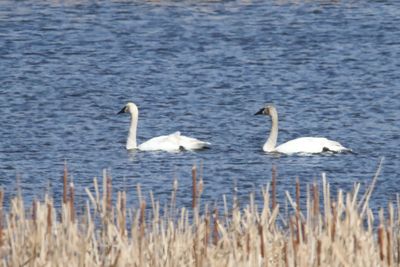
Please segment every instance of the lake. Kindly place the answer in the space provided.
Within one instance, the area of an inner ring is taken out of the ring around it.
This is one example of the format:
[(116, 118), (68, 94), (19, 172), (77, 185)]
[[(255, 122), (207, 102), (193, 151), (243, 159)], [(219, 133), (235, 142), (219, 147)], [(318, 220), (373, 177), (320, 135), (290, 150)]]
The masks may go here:
[[(175, 177), (179, 182), (178, 203), (181, 207), (191, 204), (191, 168), (195, 163), (204, 179), (203, 202), (221, 203), (223, 193), (230, 199), (235, 188), (245, 203), (249, 192), (257, 192), (270, 181), (272, 165), (276, 165), (278, 174), (278, 193), (283, 201), (285, 189), (293, 192), (295, 178), (299, 177), (302, 188), (315, 180), (321, 183), (321, 173), (325, 172), (334, 191), (338, 188), (351, 189), (354, 183), (369, 184), (382, 157), (385, 157), (371, 202), (375, 206), (386, 206), (387, 201), (394, 201), (400, 188), (400, 162), (399, 158), (400, 136), (400, 2), (390, 1), (139, 1), (30, 0), (23, 1), (3, 0), (0, 5), (0, 184), (6, 192), (6, 201), (20, 189), (28, 202), (33, 198), (43, 199), (45, 191), (59, 202), (62, 194), (62, 171), (66, 160), (79, 200), (86, 199), (84, 188), (92, 186), (93, 177), (101, 177), (103, 168), (110, 171), (113, 181), (113, 191), (126, 190), (132, 204), (136, 199), (136, 184), (140, 183), (146, 198), (151, 190), (157, 199), (168, 200)], [(279, 111), (279, 144), (300, 136), (323, 136), (340, 142), (355, 152), (350, 154), (330, 154), (307, 156), (289, 156), (268, 154), (261, 151), (271, 125), (270, 118), (253, 115), (267, 103), (273, 103)], [(211, 149), (194, 152), (129, 152), (124, 150), (130, 117), (116, 114), (130, 100), (139, 106), (138, 144), (152, 137), (177, 132), (213, 143)]]

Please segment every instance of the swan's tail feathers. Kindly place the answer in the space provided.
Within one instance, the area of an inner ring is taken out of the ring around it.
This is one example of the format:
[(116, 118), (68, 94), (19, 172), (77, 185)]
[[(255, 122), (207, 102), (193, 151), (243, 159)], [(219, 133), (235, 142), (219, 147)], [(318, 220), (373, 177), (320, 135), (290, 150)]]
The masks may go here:
[(200, 142), (202, 143), (197, 143), (193, 145), (189, 146), (185, 146), (181, 145), (180, 148), (183, 150), (191, 151), (194, 150), (209, 149), (210, 147), (210, 143), (206, 142)]
[(353, 150), (349, 148), (343, 147), (343, 150), (340, 152), (345, 153), (356, 154)]
[(211, 143), (203, 141), (198, 140), (198, 142), (194, 145), (193, 145), (191, 149), (187, 149), (190, 150), (205, 149), (209, 149), (211, 145)]
[(352, 150), (350, 149), (345, 147), (338, 142), (329, 140), (330, 141), (328, 145), (323, 147), (323, 152), (344, 153), (342, 152), (352, 152)]
[(180, 139), (179, 146), (186, 150), (196, 150), (208, 148), (212, 145), (208, 142), (202, 141), (195, 138), (193, 138), (181, 135), (179, 138)]

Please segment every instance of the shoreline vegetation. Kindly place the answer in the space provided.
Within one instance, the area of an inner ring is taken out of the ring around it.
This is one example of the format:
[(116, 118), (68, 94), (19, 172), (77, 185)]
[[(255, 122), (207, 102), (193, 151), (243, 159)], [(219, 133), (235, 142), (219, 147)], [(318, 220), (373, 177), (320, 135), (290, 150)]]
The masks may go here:
[[(118, 192), (113, 204), (112, 180), (105, 171), (101, 187), (94, 178), (94, 190), (85, 189), (87, 194), (86, 206), (82, 214), (76, 212), (74, 185), (68, 183), (68, 171), (64, 168), (62, 207), (56, 208), (52, 199), (46, 195), (43, 202), (35, 200), (30, 204), (24, 203), (22, 196), (13, 197), (6, 212), (3, 208), (4, 191), (0, 191), (0, 258), (2, 266), (281, 266), (400, 266), (400, 248), (399, 219), (400, 201), (398, 196), (396, 205), (389, 203), (387, 208), (374, 213), (368, 204), (381, 168), (382, 161), (375, 176), (363, 195), (359, 194), (360, 184), (355, 184), (352, 191), (347, 193), (339, 189), (336, 197), (331, 195), (329, 183), (323, 174), (321, 184), (314, 183), (302, 189), (299, 182), (295, 182), (295, 195), (285, 194), (291, 210), (285, 215), (276, 198), (276, 171), (273, 167), (271, 182), (262, 188), (263, 205), (256, 205), (252, 193), (248, 205), (239, 208), (234, 198), (229, 204), (224, 197), (224, 207), (220, 210), (200, 201), (204, 183), (197, 176), (196, 165), (192, 169), (192, 207), (177, 208), (175, 204), (178, 185), (175, 180), (171, 194), (171, 203), (158, 203), (150, 192), (150, 204), (145, 201), (138, 184), (138, 207), (127, 207), (127, 192)], [(305, 208), (300, 208), (300, 198), (306, 199)], [(161, 204), (166, 204), (162, 210)]]

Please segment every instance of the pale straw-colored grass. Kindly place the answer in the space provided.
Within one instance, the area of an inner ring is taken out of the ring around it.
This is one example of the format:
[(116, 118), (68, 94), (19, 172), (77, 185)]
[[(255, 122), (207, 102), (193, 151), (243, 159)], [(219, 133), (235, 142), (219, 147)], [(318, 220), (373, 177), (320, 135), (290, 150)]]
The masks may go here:
[[(87, 190), (86, 210), (83, 214), (75, 211), (74, 194), (74, 184), (67, 184), (67, 169), (63, 178), (64, 190), (62, 208), (56, 209), (52, 199), (46, 196), (43, 202), (35, 200), (28, 208), (20, 196), (12, 199), (6, 213), (2, 208), (4, 194), (0, 192), (0, 258), (2, 266), (193, 266), (391, 266), (398, 266), (400, 261), (399, 252), (399, 203), (389, 205), (385, 212), (381, 209), (377, 220), (368, 205), (378, 173), (364, 195), (359, 196), (360, 184), (355, 184), (351, 193), (339, 191), (335, 198), (330, 193), (330, 187), (324, 175), (321, 183), (301, 188), (298, 180), (295, 185), (295, 196), (285, 193), (291, 211), (286, 216), (276, 198), (276, 169), (272, 173), (271, 184), (261, 189), (263, 200), (256, 202), (252, 194), (246, 207), (238, 207), (237, 203), (230, 204), (225, 200), (225, 207), (219, 210), (206, 204), (199, 208), (204, 199), (200, 199), (203, 188), (202, 177), (198, 177), (195, 166), (192, 170), (193, 182), (193, 201), (191, 207), (177, 210), (175, 203), (178, 187), (177, 180), (172, 183), (171, 203), (166, 204), (161, 216), (160, 205), (150, 193), (150, 203), (146, 203), (138, 185), (139, 200), (136, 207), (127, 207), (127, 192), (117, 192), (116, 201), (112, 203), (112, 178), (104, 172), (102, 194), (95, 178), (93, 191)], [(300, 208), (300, 199), (305, 199), (304, 209)]]

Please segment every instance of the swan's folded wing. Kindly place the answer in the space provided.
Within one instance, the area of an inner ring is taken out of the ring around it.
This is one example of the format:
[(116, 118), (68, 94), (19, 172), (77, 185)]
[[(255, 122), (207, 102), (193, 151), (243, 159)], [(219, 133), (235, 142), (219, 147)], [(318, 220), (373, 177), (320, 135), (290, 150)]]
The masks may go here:
[(172, 134), (170, 135), (155, 137), (139, 145), (139, 149), (145, 151), (153, 151), (157, 150), (172, 151), (177, 151), (180, 149), (179, 142), (179, 135), (176, 135)]
[(276, 151), (282, 153), (286, 154), (307, 153), (319, 153), (322, 151), (321, 142), (320, 138), (306, 137), (302, 137), (300, 138), (294, 139), (280, 145), (276, 148)]
[(147, 151), (163, 150), (164, 151), (179, 151), (180, 149), (191, 150), (201, 149), (209, 146), (211, 144), (194, 138), (180, 135), (182, 134), (178, 131), (169, 135), (161, 136), (153, 138), (143, 143), (138, 147), (140, 150)]

